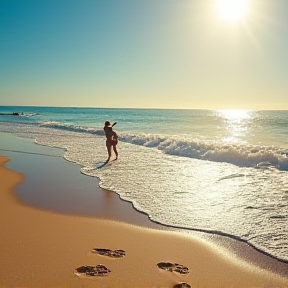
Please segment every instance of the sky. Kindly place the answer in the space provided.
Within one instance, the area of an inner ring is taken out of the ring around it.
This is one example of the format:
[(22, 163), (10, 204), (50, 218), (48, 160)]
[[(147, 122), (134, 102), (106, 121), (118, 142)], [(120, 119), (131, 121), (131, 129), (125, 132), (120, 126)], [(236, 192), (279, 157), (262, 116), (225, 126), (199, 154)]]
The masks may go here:
[(227, 3), (220, 9), (220, 0), (40, 0), (0, 0), (0, 105), (57, 106), (90, 107), (144, 108), (207, 109), (260, 109), (281, 110), (288, 109), (288, 0), (235, 0), (241, 3), (247, 1), (244, 11), (241, 15), (234, 15), (236, 10), (230, 10)]

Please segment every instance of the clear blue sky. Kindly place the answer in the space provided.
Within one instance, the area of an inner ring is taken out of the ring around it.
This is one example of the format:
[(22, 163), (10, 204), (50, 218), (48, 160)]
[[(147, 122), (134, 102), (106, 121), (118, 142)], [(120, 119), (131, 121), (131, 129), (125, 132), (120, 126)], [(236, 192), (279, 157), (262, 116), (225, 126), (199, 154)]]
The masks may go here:
[(217, 9), (217, 0), (40, 0), (0, 0), (0, 105), (82, 106), (103, 107), (191, 108), (218, 109), (228, 108), (235, 109), (288, 109), (288, 0), (249, 0), (248, 7), (240, 18), (227, 21)]

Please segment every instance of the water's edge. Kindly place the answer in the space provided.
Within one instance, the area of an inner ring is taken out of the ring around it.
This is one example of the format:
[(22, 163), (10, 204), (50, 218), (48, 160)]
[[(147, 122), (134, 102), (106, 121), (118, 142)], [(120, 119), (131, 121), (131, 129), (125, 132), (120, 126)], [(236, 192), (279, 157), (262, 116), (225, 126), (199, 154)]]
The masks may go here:
[[(151, 219), (147, 213), (140, 211), (134, 206), (132, 202), (121, 198), (120, 195), (113, 191), (110, 192), (114, 193), (118, 195), (120, 200), (130, 204), (129, 205), (136, 211), (146, 216), (152, 222), (157, 225), (154, 227), (148, 227), (155, 229), (162, 229), (164, 228), (173, 231), (178, 231), (182, 232), (187, 233), (193, 236), (194, 231), (196, 234), (200, 233), (201, 237), (207, 238), (212, 241), (216, 242), (222, 246), (227, 244), (227, 239), (230, 239), (232, 241), (229, 245), (230, 249), (232, 246), (235, 252), (235, 254), (246, 258), (249, 253), (248, 259), (249, 259), (253, 250), (260, 252), (253, 255), (251, 260), (257, 265), (259, 265), (265, 269), (272, 270), (283, 275), (287, 277), (288, 266), (286, 265), (288, 261), (278, 258), (265, 252), (239, 237), (218, 231), (213, 230), (197, 229), (190, 228), (188, 229), (164, 224)], [(53, 156), (49, 153), (41, 153), (29, 151), (28, 154), (43, 157), (47, 156), (60, 157), (66, 160), (70, 163), (81, 167), (80, 165), (65, 158), (64, 154), (65, 150), (58, 148), (52, 148), (58, 151)], [(10, 149), (0, 149), (1, 154), (22, 153), (27, 153), (27, 152), (19, 150)], [(14, 163), (9, 161), (8, 165), (12, 170), (16, 170)], [(38, 144), (37, 146), (45, 149), (50, 147), (42, 144)], [(93, 178), (91, 175), (84, 174), (80, 169), (79, 174)], [(35, 148), (33, 140), (29, 139), (32, 146), (33, 144), (33, 151)], [(264, 262), (262, 258), (259, 262), (259, 260), (260, 255), (264, 256)], [(245, 251), (244, 250), (244, 254), (242, 249), (247, 250), (248, 247), (249, 252)], [(22, 138), (12, 135), (16, 138), (20, 139)], [(25, 174), (25, 171), (18, 171), (24, 174)], [(120, 219), (113, 219), (117, 221)], [(236, 244), (240, 242), (240, 245)], [(269, 263), (267, 265), (263, 263)], [(99, 178), (98, 183), (99, 185)]]

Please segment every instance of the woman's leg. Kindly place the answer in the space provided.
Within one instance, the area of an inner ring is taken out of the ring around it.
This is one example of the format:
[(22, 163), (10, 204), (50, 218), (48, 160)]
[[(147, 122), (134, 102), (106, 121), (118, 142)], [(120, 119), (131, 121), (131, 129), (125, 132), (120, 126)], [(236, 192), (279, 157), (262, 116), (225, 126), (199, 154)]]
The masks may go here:
[(107, 158), (106, 162), (110, 162), (109, 161), (111, 157), (111, 151), (112, 147), (110, 141), (106, 141), (106, 145), (108, 154), (108, 160)]
[(118, 152), (116, 146), (116, 144), (113, 145), (113, 150), (116, 156), (116, 159), (118, 159)]

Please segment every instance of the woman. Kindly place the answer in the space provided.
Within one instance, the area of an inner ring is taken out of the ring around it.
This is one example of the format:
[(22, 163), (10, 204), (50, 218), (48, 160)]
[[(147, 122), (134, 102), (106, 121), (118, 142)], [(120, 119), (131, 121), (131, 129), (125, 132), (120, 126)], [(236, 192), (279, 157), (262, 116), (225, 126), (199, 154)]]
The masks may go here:
[(113, 127), (118, 123), (116, 122), (115, 121), (111, 127), (109, 121), (106, 121), (103, 129), (105, 133), (106, 139), (106, 145), (108, 154), (108, 158), (106, 161), (106, 163), (108, 163), (111, 157), (111, 148), (113, 147), (114, 152), (116, 156), (116, 159), (118, 159), (118, 152), (116, 146), (118, 143), (118, 137), (117, 133), (111, 128)]

